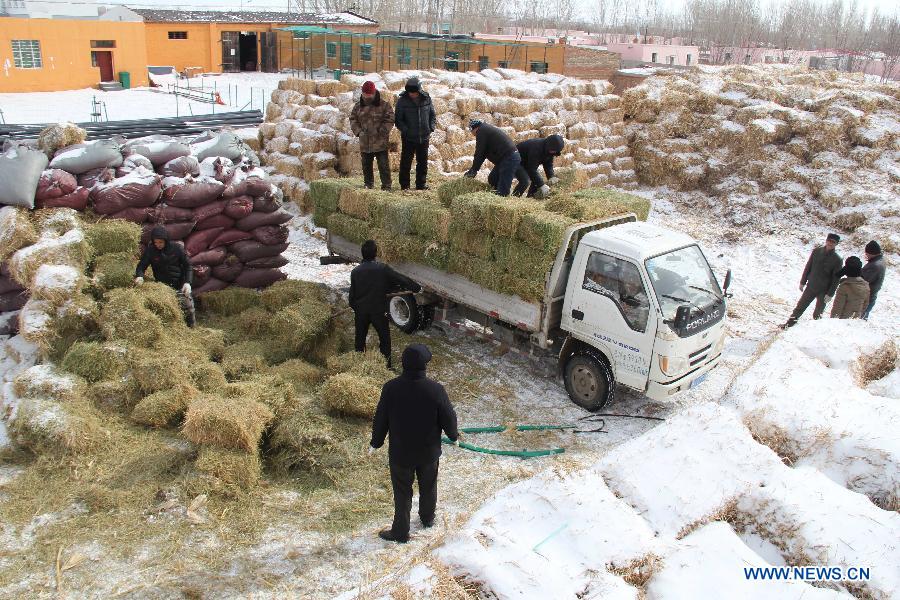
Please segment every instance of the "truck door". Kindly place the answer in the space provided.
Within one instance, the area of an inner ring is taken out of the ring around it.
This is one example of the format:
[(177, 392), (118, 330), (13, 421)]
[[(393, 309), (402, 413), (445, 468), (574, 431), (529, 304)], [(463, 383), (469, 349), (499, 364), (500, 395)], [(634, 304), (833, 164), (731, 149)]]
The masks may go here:
[(617, 382), (638, 390), (645, 390), (651, 364), (657, 317), (651, 303), (646, 284), (637, 265), (631, 261), (613, 256), (597, 250), (579, 253), (572, 269), (572, 276), (578, 279), (571, 281), (562, 327), (583, 341), (607, 348), (612, 355), (613, 368)]

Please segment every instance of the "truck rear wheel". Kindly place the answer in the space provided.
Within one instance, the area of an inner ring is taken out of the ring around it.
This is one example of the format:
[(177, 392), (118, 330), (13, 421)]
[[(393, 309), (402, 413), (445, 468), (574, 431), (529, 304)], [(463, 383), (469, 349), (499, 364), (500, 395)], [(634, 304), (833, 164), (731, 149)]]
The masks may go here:
[(582, 352), (574, 355), (567, 361), (564, 376), (565, 388), (572, 401), (589, 411), (594, 412), (600, 410), (613, 399), (615, 387), (614, 377), (611, 369), (607, 363), (592, 353)]
[(389, 317), (396, 327), (405, 333), (410, 334), (416, 331), (420, 326), (422, 313), (415, 298), (411, 293), (406, 295), (392, 297), (389, 302)]

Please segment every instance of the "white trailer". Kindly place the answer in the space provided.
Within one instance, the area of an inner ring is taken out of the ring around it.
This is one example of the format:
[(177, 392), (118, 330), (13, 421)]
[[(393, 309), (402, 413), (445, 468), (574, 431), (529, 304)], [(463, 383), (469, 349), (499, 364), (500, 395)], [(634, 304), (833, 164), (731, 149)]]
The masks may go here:
[[(461, 276), (420, 264), (400, 263), (391, 267), (423, 286), (423, 293), (392, 296), (388, 315), (396, 326), (408, 334), (437, 322), (468, 329), (522, 352), (554, 354), (571, 400), (589, 410), (598, 410), (613, 399), (617, 383), (659, 400), (698, 384), (719, 362), (725, 339), (726, 297), (731, 274), (727, 274), (721, 289), (699, 245), (689, 236), (640, 221), (632, 214), (607, 219), (576, 224), (568, 228), (560, 242), (556, 259), (546, 276), (544, 296), (540, 302), (529, 302), (482, 287)], [(341, 260), (355, 263), (361, 260), (360, 246), (328, 232), (327, 249)]]

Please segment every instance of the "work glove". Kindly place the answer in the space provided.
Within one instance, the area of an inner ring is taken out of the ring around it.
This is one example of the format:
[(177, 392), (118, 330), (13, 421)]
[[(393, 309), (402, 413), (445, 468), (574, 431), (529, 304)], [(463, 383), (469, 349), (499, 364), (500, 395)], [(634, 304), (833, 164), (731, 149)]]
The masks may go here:
[(799, 289), (801, 292), (805, 290), (804, 289), (805, 286), (802, 282), (799, 286)]
[(535, 196), (539, 199), (544, 199), (548, 197), (550, 193), (550, 187), (545, 184), (539, 188)]
[(476, 173), (470, 170), (471, 171), (468, 171), (463, 175), (467, 178), (474, 178), (476, 177)]
[(186, 295), (190, 295), (192, 290), (191, 286), (189, 283), (185, 283), (182, 287), (181, 289), (182, 293)]
[(549, 178), (548, 183), (551, 185), (555, 185), (559, 183), (559, 178), (554, 176), (554, 177)]
[(134, 279), (135, 284), (140, 285), (144, 283), (144, 278), (139, 276)]

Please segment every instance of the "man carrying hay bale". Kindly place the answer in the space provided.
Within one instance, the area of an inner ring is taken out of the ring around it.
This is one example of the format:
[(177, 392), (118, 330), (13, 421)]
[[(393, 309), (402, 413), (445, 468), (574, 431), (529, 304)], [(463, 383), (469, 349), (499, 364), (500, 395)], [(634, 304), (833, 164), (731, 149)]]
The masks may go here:
[(151, 240), (140, 259), (135, 272), (135, 283), (139, 285), (144, 283), (143, 275), (149, 265), (156, 281), (168, 285), (177, 291), (181, 307), (184, 312), (187, 325), (193, 327), (196, 319), (191, 287), (192, 269), (184, 249), (181, 245), (170, 241), (168, 231), (164, 226), (158, 225), (151, 230)]
[(789, 319), (782, 325), (782, 329), (793, 327), (814, 299), (816, 303), (814, 310), (813, 319), (819, 319), (824, 311), (826, 305), (834, 295), (840, 278), (839, 273), (842, 267), (842, 259), (836, 252), (836, 247), (840, 240), (840, 236), (834, 233), (828, 233), (824, 246), (816, 246), (811, 253), (802, 275), (799, 288), (803, 293)]
[(350, 278), (349, 305), (354, 311), (355, 319), (355, 351), (364, 353), (366, 339), (370, 325), (374, 326), (379, 338), (379, 350), (386, 358), (388, 367), (391, 368), (391, 351), (390, 332), (387, 319), (388, 303), (387, 294), (399, 287), (417, 292), (421, 291), (421, 286), (393, 270), (390, 266), (376, 261), (377, 247), (375, 240), (366, 240), (361, 247), (363, 262), (352, 270)]
[(427, 190), (426, 180), (427, 176), (429, 140), (436, 127), (436, 114), (430, 96), (422, 90), (419, 79), (413, 76), (407, 82), (396, 103), (395, 114), (395, 124), (401, 134), (401, 153), (399, 171), (399, 182), (402, 190), (408, 190), (410, 185), (410, 172), (414, 155), (416, 162), (415, 190)]
[(527, 176), (524, 182), (517, 172), (516, 176), (519, 181), (513, 195), (520, 196), (528, 188), (528, 197), (546, 198), (549, 194), (550, 188), (543, 180), (538, 173), (538, 167), (542, 166), (550, 184), (556, 184), (559, 180), (554, 175), (554, 158), (560, 155), (565, 145), (564, 139), (559, 135), (552, 135), (545, 138), (538, 138), (520, 142), (517, 146), (521, 159), (521, 168)]
[(433, 356), (425, 344), (410, 344), (404, 351), (402, 357), (403, 374), (384, 384), (373, 421), (370, 453), (384, 444), (386, 436), (390, 436), (389, 461), (395, 508), (392, 527), (379, 532), (379, 537), (387, 541), (407, 543), (409, 536), (413, 481), (418, 478), (419, 492), (419, 515), (423, 526), (427, 528), (433, 526), (437, 499), (437, 483), (442, 431), (454, 442), (458, 441), (457, 418), (443, 385), (426, 377), (426, 366)]
[(374, 186), (373, 160), (377, 161), (382, 190), (390, 190), (392, 185), (388, 153), (389, 135), (394, 123), (394, 112), (388, 101), (383, 101), (373, 82), (367, 81), (363, 84), (360, 100), (352, 109), (350, 117), (351, 128), (354, 134), (359, 137), (362, 168), (365, 187), (371, 190)]
[(476, 119), (472, 119), (469, 124), (470, 129), (476, 138), (476, 147), (471, 168), (466, 172), (465, 177), (474, 178), (485, 160), (490, 160), (494, 165), (487, 180), (499, 196), (509, 196), (513, 178), (517, 177), (519, 182), (517, 188), (523, 191), (528, 187), (529, 182), (523, 171), (519, 170), (521, 163), (520, 155), (513, 140), (499, 128)]

